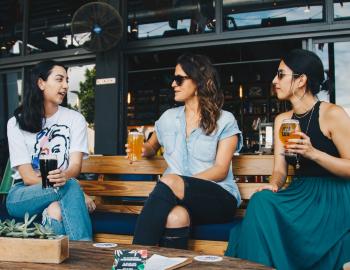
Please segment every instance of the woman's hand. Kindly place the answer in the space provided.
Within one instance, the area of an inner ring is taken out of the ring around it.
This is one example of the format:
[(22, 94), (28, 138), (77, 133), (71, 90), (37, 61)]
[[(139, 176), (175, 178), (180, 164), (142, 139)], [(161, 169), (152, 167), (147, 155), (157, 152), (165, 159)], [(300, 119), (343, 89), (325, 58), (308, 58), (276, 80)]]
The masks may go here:
[(130, 150), (129, 145), (130, 144), (125, 144), (125, 150), (126, 154), (125, 158), (128, 159), (129, 157)]
[(65, 173), (65, 172), (60, 169), (58, 169), (50, 171), (47, 177), (52, 184), (53, 182), (53, 187), (59, 187), (65, 185), (68, 179)]
[(87, 208), (90, 213), (94, 211), (96, 209), (96, 205), (91, 197), (84, 193), (85, 201)]
[(309, 135), (308, 137), (304, 132), (296, 132), (293, 134), (301, 136), (300, 137), (302, 138), (298, 139), (289, 139), (288, 142), (285, 147), (286, 151), (293, 153), (299, 154), (306, 158), (313, 160), (316, 154), (317, 150), (312, 146)]
[(277, 192), (279, 189), (277, 185), (275, 184), (266, 184), (266, 185), (259, 187), (256, 191), (258, 192), (264, 190), (271, 190), (273, 192)]

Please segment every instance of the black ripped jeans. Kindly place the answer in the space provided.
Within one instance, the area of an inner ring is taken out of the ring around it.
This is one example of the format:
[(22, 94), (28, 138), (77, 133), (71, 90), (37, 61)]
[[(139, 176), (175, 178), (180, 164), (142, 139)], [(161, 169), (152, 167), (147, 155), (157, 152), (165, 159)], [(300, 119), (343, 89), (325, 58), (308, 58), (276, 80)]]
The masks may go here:
[[(237, 205), (237, 201), (235, 197), (219, 185), (210, 181), (200, 179), (191, 177), (181, 176), (184, 182), (185, 191), (183, 200), (178, 199), (169, 187), (164, 183), (159, 181), (151, 193), (144, 206), (142, 211), (139, 216), (134, 235), (133, 244), (150, 245), (158, 245), (161, 241), (163, 236), (169, 229), (165, 230), (166, 221), (168, 215), (173, 208), (178, 205), (183, 206), (189, 213), (192, 225), (200, 224), (223, 223), (233, 221)], [(183, 237), (183, 230), (181, 236), (178, 237)]]

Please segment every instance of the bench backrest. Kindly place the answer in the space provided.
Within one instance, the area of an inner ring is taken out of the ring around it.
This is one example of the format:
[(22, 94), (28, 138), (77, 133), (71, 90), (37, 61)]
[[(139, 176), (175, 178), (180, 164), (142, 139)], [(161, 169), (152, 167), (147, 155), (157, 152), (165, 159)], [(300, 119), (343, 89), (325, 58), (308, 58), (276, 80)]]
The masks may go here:
[[(123, 156), (91, 156), (82, 163), (82, 173), (92, 173), (97, 175), (93, 180), (81, 180), (80, 182), (85, 192), (90, 195), (96, 196), (98, 209), (108, 211), (117, 212), (140, 213), (144, 199), (139, 197), (147, 197), (154, 187), (157, 181), (141, 180), (134, 181), (130, 180), (122, 180), (118, 179), (118, 174), (154, 175), (159, 176), (165, 171), (167, 165), (164, 159), (160, 157), (149, 159), (144, 159), (132, 163)], [(271, 175), (273, 168), (273, 155), (242, 155), (240, 156), (235, 156), (232, 161), (233, 171), (235, 176), (267, 176)], [(262, 183), (237, 183), (243, 200), (248, 200), (251, 196)], [(288, 174), (293, 176), (293, 170), (289, 168)]]

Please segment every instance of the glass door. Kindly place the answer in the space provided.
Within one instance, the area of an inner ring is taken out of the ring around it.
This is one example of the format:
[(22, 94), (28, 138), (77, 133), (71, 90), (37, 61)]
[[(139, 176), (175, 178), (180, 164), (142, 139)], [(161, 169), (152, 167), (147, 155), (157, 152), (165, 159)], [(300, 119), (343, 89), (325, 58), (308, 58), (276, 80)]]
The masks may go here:
[(348, 38), (339, 39), (332, 41), (333, 40), (325, 41), (314, 41), (314, 50), (320, 57), (324, 65), (326, 74), (329, 80), (328, 85), (331, 89), (330, 96), (330, 101), (345, 108), (350, 113), (350, 96), (348, 92), (348, 64), (350, 60), (350, 52), (348, 48), (350, 47), (350, 37)]

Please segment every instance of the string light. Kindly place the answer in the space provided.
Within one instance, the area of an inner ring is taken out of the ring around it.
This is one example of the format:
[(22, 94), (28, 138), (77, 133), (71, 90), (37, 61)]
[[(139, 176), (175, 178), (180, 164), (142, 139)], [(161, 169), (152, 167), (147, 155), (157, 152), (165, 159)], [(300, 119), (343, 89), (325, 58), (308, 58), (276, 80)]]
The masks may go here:
[(132, 93), (128, 92), (127, 97), (127, 104), (130, 105), (131, 103), (131, 94)]
[(242, 100), (243, 96), (243, 87), (241, 84), (239, 87), (239, 96)]
[(138, 24), (136, 20), (134, 20), (136, 19), (132, 20), (131, 25), (131, 32), (133, 33), (137, 33), (138, 31)]

